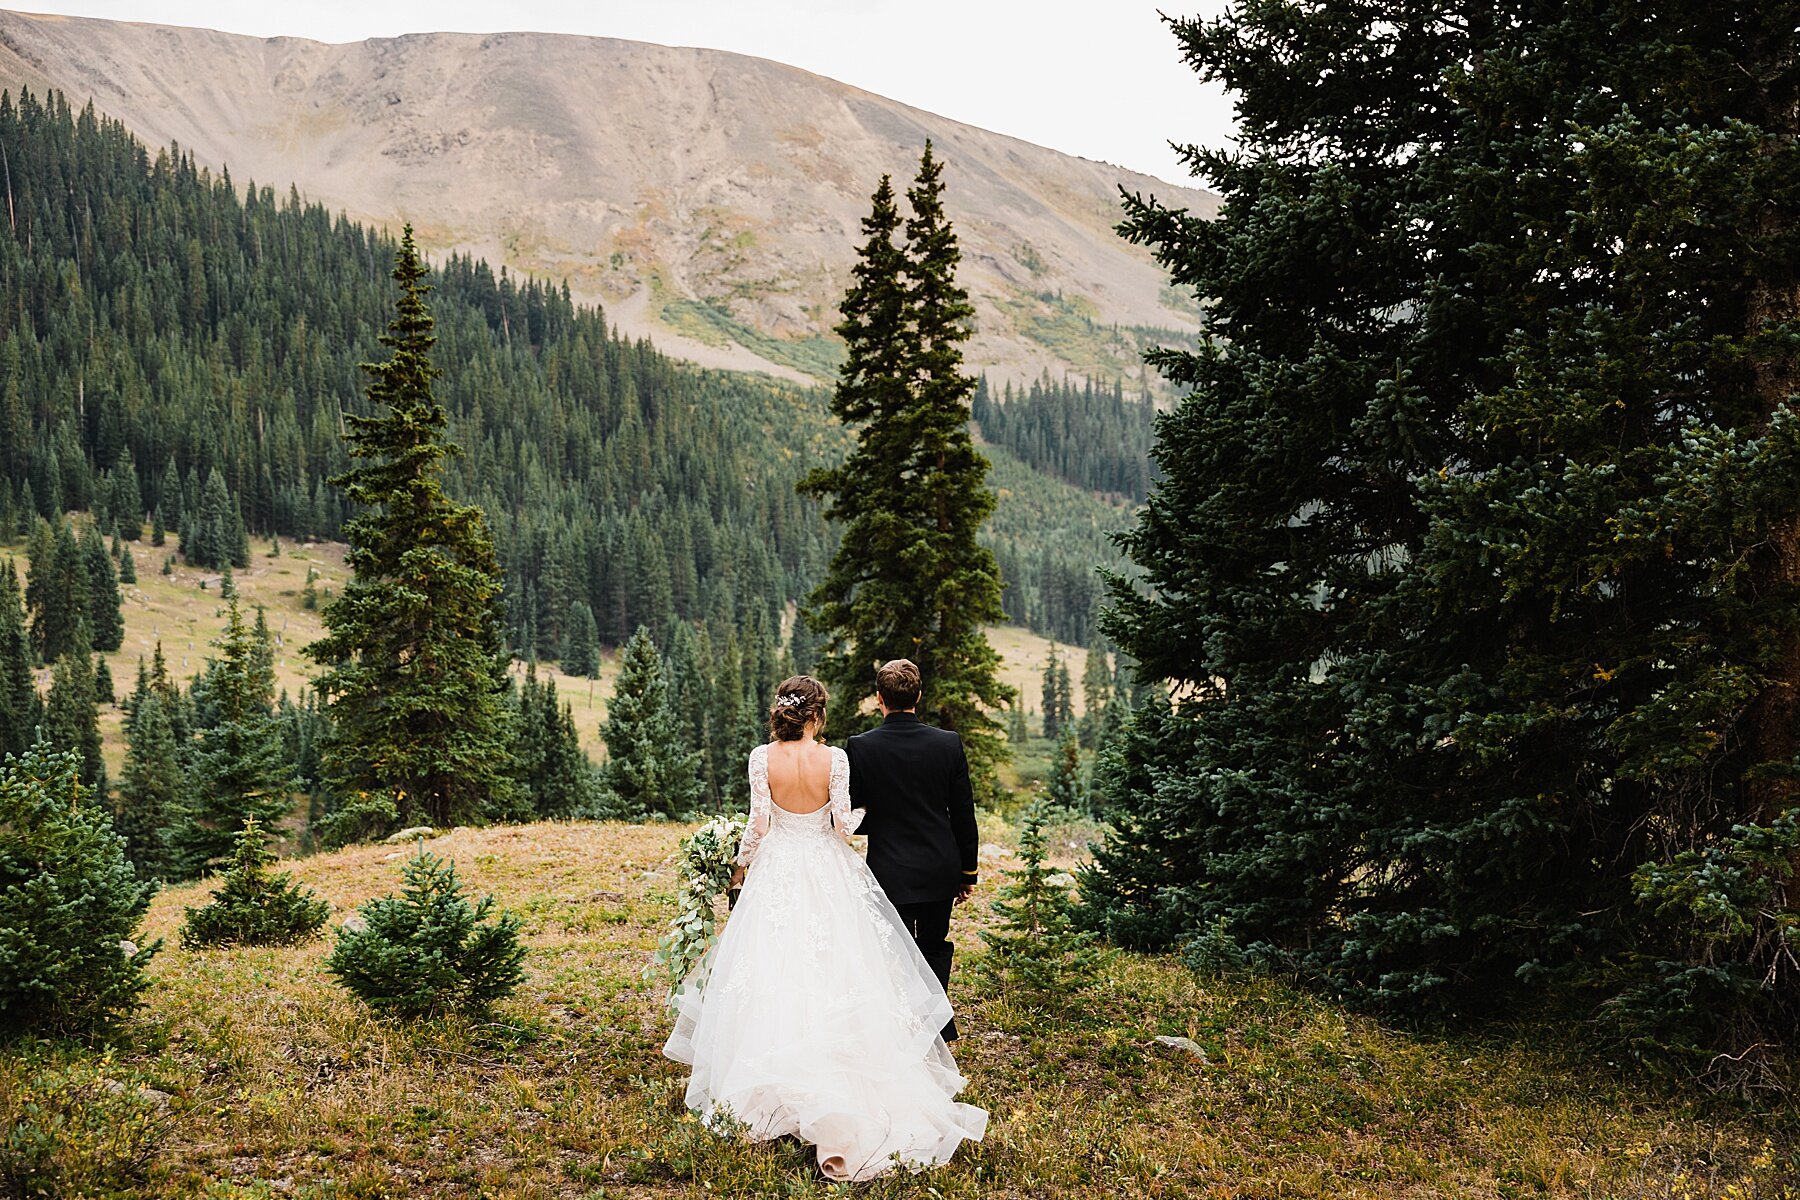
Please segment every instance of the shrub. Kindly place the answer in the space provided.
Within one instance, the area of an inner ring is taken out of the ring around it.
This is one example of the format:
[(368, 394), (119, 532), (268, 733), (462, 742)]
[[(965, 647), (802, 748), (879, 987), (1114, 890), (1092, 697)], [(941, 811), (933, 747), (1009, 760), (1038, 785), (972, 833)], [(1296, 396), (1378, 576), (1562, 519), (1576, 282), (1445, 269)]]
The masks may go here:
[(388, 794), (358, 791), (334, 806), (316, 822), (313, 831), (322, 847), (334, 849), (357, 843), (378, 840), (388, 835), (401, 822), (397, 797)]
[(35, 1050), (0, 1061), (0, 1197), (70, 1197), (128, 1194), (133, 1184), (141, 1183), (169, 1127), (163, 1095), (120, 1078), (109, 1053), (87, 1064), (53, 1061)]
[(199, 908), (187, 907), (180, 940), (185, 949), (224, 944), (267, 945), (292, 945), (317, 936), (329, 916), (329, 905), (312, 891), (293, 882), (289, 874), (266, 869), (276, 860), (256, 819), (247, 817), (236, 839), (231, 864), (211, 903)]
[(1249, 957), (1231, 934), (1225, 920), (1221, 917), (1182, 945), (1181, 960), (1195, 975), (1204, 978), (1220, 978), (1242, 969), (1250, 963)]
[(1784, 1072), (1779, 1035), (1755, 1018), (1790, 1027), (1800, 1022), (1800, 852), (1800, 807), (1777, 814), (1768, 824), (1740, 823), (1705, 847), (1684, 850), (1664, 862), (1641, 863), (1632, 875), (1635, 899), (1666, 927), (1660, 945), (1680, 945), (1680, 955), (1638, 953), (1626, 956), (1617, 972), (1624, 986), (1599, 1009), (1601, 1028), (1627, 1041), (1635, 1053), (1659, 1068), (1682, 1064), (1711, 1087), (1744, 1092), (1767, 1088)]
[(403, 893), (370, 901), (340, 927), (337, 943), (325, 962), (328, 972), (377, 1010), (406, 1018), (453, 1010), (478, 1011), (515, 990), (523, 978), (524, 947), (518, 943), (519, 919), (508, 912), (490, 920), (495, 900), (489, 895), (472, 908), (464, 898), (453, 864), (420, 849), (405, 865)]
[(52, 753), (41, 746), (0, 766), (0, 1036), (28, 1030), (53, 1034), (89, 1033), (135, 1008), (149, 981), (144, 969), (162, 942), (139, 948), (132, 940), (157, 885), (139, 879), (107, 812), (79, 780), (80, 758), (75, 752)]
[(1026, 809), (1020, 837), (1021, 867), (1004, 872), (1008, 880), (990, 907), (1002, 920), (1001, 928), (982, 932), (988, 951), (977, 967), (995, 982), (1035, 1008), (1059, 1007), (1095, 981), (1101, 955), (1093, 933), (1077, 929), (1072, 922), (1071, 879), (1046, 865), (1048, 809), (1042, 801), (1035, 801)]

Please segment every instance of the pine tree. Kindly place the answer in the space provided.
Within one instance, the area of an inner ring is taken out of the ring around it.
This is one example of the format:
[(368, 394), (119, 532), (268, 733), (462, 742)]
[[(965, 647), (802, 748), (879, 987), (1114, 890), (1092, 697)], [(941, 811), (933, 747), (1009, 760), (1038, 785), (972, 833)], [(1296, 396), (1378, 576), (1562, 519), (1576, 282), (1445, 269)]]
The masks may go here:
[(812, 674), (817, 668), (821, 647), (819, 638), (808, 621), (805, 609), (801, 608), (794, 614), (788, 647), (790, 674)]
[(189, 709), (168, 668), (160, 639), (155, 645), (147, 678), (148, 687), (162, 699), (177, 746), (185, 746), (194, 729)]
[(86, 575), (87, 614), (91, 638), (95, 649), (105, 652), (117, 650), (123, 643), (124, 626), (118, 582), (113, 560), (96, 526), (90, 525), (80, 539), (79, 549)]
[[(1734, 906), (1716, 884), (1748, 845), (1773, 846), (1800, 793), (1800, 491), (1800, 441), (1791, 409), (1800, 313), (1794, 6), (1553, 6), (1446, 23), (1437, 11), (1331, 3), (1238, 7), (1216, 21), (1174, 21), (1188, 62), (1243, 97), (1239, 147), (1189, 156), (1225, 197), (1218, 222), (1131, 198), (1122, 230), (1210, 306), (1204, 345), (1151, 358), (1188, 396), (1158, 424), (1159, 485), (1124, 542), (1146, 586), (1116, 586), (1108, 634), (1177, 698), (1139, 708), (1126, 730), (1108, 807), (1117, 826), (1082, 889), (1097, 924), (1130, 945), (1171, 945), (1220, 921), (1322, 983), (1384, 1008), (1506, 1009), (1557, 981), (1610, 990), (1649, 1044), (1690, 1046), (1704, 1070), (1745, 1069), (1770, 1044), (1800, 1037), (1800, 971), (1782, 947), (1794, 902)], [(1665, 885), (1664, 869), (1686, 875), (1690, 905)]]
[(991, 791), (994, 768), (1006, 753), (998, 725), (988, 713), (1010, 698), (982, 626), (1004, 619), (996, 559), (975, 537), (996, 502), (984, 482), (989, 463), (975, 450), (969, 430), (969, 404), (974, 381), (962, 371), (962, 350), (972, 309), (954, 277), (960, 251), (941, 205), (941, 167), (928, 142), (909, 199), (904, 247), (893, 242), (900, 223), (889, 178), (883, 177), (862, 226), (865, 237), (837, 329), (848, 345), (831, 411), (856, 432), (857, 443), (840, 467), (813, 471), (800, 486), (804, 494), (827, 498), (827, 516), (844, 524), (843, 538), (825, 579), (812, 594), (808, 621), (826, 640), (818, 669), (833, 687), (833, 725), (847, 734), (868, 724), (860, 705), (874, 691), (874, 667), (884, 659), (907, 657), (918, 663), (924, 683), (921, 717), (962, 734), (980, 788)]
[(1095, 982), (1102, 954), (1093, 933), (1077, 928), (1072, 917), (1072, 899), (1067, 875), (1046, 865), (1048, 811), (1042, 802), (1034, 802), (1025, 811), (1019, 842), (1020, 867), (1005, 872), (1007, 880), (990, 909), (1000, 918), (1000, 927), (982, 932), (988, 951), (978, 962), (978, 969), (1000, 987), (1009, 1000), (1031, 1010), (1052, 1011), (1067, 1008), (1071, 1000)]
[(215, 646), (221, 654), (209, 663), (204, 686), (215, 720), (202, 730), (193, 757), (193, 780), (188, 806), (172, 838), (180, 869), (186, 875), (202, 874), (227, 856), (246, 818), (273, 827), (290, 813), (293, 780), (273, 711), (270, 681), (261, 664), (266, 645), (244, 621), (241, 607), (234, 596), (226, 605), (226, 627)]
[(119, 535), (128, 541), (138, 541), (143, 535), (143, 521), (144, 507), (140, 480), (128, 448), (123, 459), (113, 472), (110, 484), (109, 508)]
[(589, 678), (598, 678), (600, 666), (599, 639), (598, 627), (591, 608), (584, 601), (575, 601), (570, 608), (567, 624), (568, 632), (561, 655), (561, 667), (567, 674)]
[(1053, 741), (1061, 740), (1063, 724), (1063, 704), (1060, 674), (1061, 663), (1054, 642), (1047, 656), (1042, 676), (1041, 698), (1042, 704), (1042, 731), (1044, 737)]
[(114, 808), (115, 830), (125, 839), (127, 855), (143, 878), (170, 879), (179, 877), (171, 847), (171, 831), (186, 809), (186, 778), (166, 701), (145, 679), (134, 694), (127, 730), (128, 747), (121, 784)]
[(268, 848), (267, 835), (254, 818), (247, 818), (235, 838), (231, 863), (210, 903), (198, 908), (186, 907), (180, 939), (185, 949), (228, 944), (275, 946), (293, 945), (316, 937), (329, 917), (330, 905), (313, 891), (294, 882), (288, 873), (269, 871), (277, 856)]
[(1112, 700), (1112, 670), (1104, 643), (1097, 640), (1088, 648), (1082, 679), (1084, 710), (1080, 723), (1080, 740), (1083, 748), (1093, 750), (1100, 744), (1107, 719), (1107, 709)]
[(325, 961), (326, 971), (378, 1011), (406, 1018), (453, 1010), (479, 1012), (513, 992), (523, 980), (524, 946), (517, 940), (522, 922), (511, 913), (495, 913), (492, 895), (471, 906), (465, 898), (453, 865), (420, 849), (405, 865), (403, 893), (371, 900), (340, 928), (337, 942)]
[(1064, 812), (1077, 812), (1086, 808), (1082, 779), (1079, 746), (1074, 730), (1065, 728), (1058, 745), (1046, 794), (1050, 804)]
[(191, 565), (208, 568), (221, 568), (234, 564), (236, 557), (237, 509), (221, 472), (215, 467), (208, 472), (200, 500), (198, 513), (194, 517), (191, 535), (184, 535), (181, 540), (181, 551)]
[[(53, 663), (69, 651), (74, 641), (76, 626), (91, 621), (88, 564), (75, 534), (67, 521), (59, 519), (53, 528), (43, 524), (37, 526), (28, 548), (30, 566), (26, 594), (33, 639), (42, 662)], [(92, 631), (87, 634), (92, 645)]]
[(703, 790), (698, 771), (700, 755), (683, 740), (677, 717), (669, 702), (668, 683), (661, 658), (647, 628), (640, 626), (621, 653), (619, 674), (601, 731), (608, 755), (600, 771), (607, 806), (613, 815), (637, 818), (650, 815), (683, 820), (691, 814)]
[(101, 795), (105, 794), (106, 784), (101, 738), (98, 725), (98, 706), (94, 662), (85, 619), (76, 622), (72, 645), (57, 663), (45, 708), (43, 723), (44, 738), (52, 750), (74, 752), (79, 756), (81, 782)]
[(119, 567), (118, 580), (120, 584), (134, 585), (138, 582), (138, 578), (135, 566), (134, 556), (130, 548), (126, 546), (119, 557)]
[(31, 652), (18, 576), (13, 559), (0, 563), (0, 760), (9, 754), (23, 754), (35, 740), (34, 733), (43, 716), (32, 671)]
[(1029, 730), (1024, 709), (1016, 699), (1008, 707), (1007, 737), (1009, 742), (1015, 746), (1023, 746), (1029, 739)]
[(241, 568), (247, 568), (250, 564), (250, 549), (247, 529), (240, 506), (234, 503), (231, 509), (228, 542), (229, 547), (228, 558), (229, 564)]
[(94, 660), (95, 694), (97, 703), (110, 705), (116, 703), (117, 699), (115, 685), (108, 662), (104, 655), (95, 655)]
[(443, 460), (459, 452), (444, 436), (448, 415), (432, 396), (434, 324), (426, 303), (425, 273), (408, 226), (392, 274), (401, 292), (383, 344), (394, 352), (387, 362), (366, 365), (373, 417), (349, 416), (348, 451), (357, 464), (336, 480), (352, 501), (369, 509), (344, 527), (353, 579), (323, 613), (329, 634), (306, 651), (327, 669), (316, 684), (335, 724), (326, 753), (333, 785), (342, 792), (384, 792), (402, 797), (401, 819), (447, 826), (508, 808), (515, 773), (506, 703), (507, 659), (502, 640), (502, 578), (482, 511), (450, 502), (442, 489)]
[(516, 694), (516, 755), (519, 772), (519, 787), (514, 816), (521, 820), (574, 818), (589, 815), (594, 807), (594, 768), (580, 745), (570, 706), (560, 703), (554, 679), (540, 681), (533, 662)]
[(38, 746), (19, 759), (0, 761), (0, 944), (6, 948), (6, 969), (0, 973), (0, 1039), (27, 1032), (48, 1036), (86, 1035), (104, 1027), (134, 1009), (150, 980), (143, 969), (162, 943), (135, 943), (156, 884), (136, 877), (102, 803), (80, 781), (81, 765), (77, 754), (55, 755)]

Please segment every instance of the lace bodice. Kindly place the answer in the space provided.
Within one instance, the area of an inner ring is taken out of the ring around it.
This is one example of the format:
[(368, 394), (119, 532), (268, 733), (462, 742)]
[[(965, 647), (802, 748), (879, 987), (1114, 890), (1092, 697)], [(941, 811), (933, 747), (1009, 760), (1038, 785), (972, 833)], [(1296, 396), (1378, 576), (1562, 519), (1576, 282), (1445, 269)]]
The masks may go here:
[(850, 807), (848, 756), (844, 750), (834, 747), (829, 750), (831, 763), (828, 804), (813, 813), (794, 813), (773, 803), (768, 780), (767, 744), (755, 748), (749, 757), (748, 772), (751, 795), (749, 820), (736, 861), (746, 868), (752, 862), (763, 839), (772, 828), (788, 829), (798, 833), (834, 831), (846, 839), (858, 828), (864, 813)]

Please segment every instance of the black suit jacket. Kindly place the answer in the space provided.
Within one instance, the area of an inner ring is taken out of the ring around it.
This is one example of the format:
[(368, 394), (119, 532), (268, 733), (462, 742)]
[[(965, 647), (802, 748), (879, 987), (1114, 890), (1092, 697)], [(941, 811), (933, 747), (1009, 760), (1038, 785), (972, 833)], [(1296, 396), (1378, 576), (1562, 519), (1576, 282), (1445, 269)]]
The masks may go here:
[(968, 764), (960, 735), (923, 723), (913, 712), (889, 714), (881, 726), (847, 740), (852, 806), (866, 811), (860, 830), (869, 836), (867, 864), (895, 905), (948, 900), (977, 879), (978, 837)]

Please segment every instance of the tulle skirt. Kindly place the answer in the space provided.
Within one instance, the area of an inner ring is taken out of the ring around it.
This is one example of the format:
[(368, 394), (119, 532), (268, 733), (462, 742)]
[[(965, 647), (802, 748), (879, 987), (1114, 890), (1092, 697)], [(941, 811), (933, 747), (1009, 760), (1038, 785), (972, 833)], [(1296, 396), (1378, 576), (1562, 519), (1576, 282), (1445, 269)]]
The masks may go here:
[(954, 1099), (966, 1084), (939, 1033), (953, 1013), (943, 989), (860, 856), (828, 831), (814, 837), (778, 828), (767, 834), (718, 942), (676, 995), (676, 1024), (663, 1053), (692, 1067), (686, 1103), (714, 1128), (738, 1131), (757, 1141), (791, 1134), (815, 1145), (822, 1172), (834, 1179), (867, 1180), (899, 1164), (915, 1170), (948, 1161), (960, 1142), (983, 1137), (987, 1112)]

